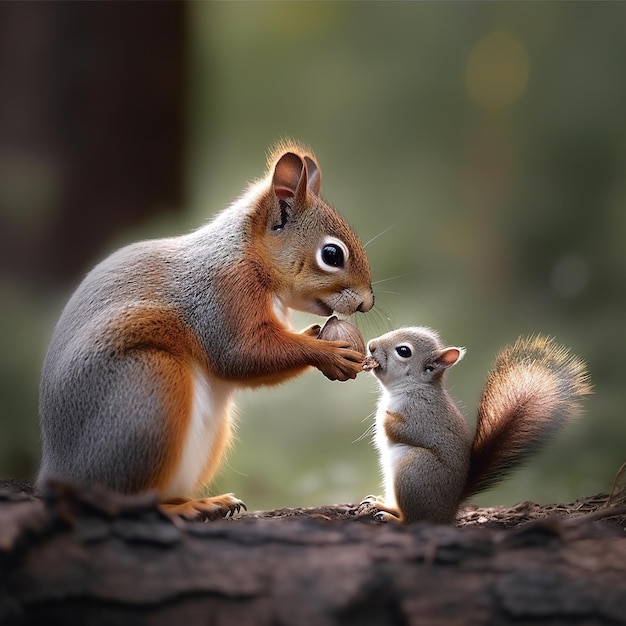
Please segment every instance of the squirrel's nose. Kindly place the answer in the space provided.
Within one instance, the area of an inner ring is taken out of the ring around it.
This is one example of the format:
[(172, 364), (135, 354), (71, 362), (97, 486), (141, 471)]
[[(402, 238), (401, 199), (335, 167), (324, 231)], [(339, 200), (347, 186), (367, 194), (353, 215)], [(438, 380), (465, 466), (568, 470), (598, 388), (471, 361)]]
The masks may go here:
[(369, 342), (368, 343), (367, 348), (370, 353), (372, 353), (376, 350), (376, 346), (375, 342), (371, 341)]
[(358, 305), (357, 310), (359, 312), (367, 312), (373, 307), (374, 303), (374, 294), (370, 291), (367, 298), (365, 299)]

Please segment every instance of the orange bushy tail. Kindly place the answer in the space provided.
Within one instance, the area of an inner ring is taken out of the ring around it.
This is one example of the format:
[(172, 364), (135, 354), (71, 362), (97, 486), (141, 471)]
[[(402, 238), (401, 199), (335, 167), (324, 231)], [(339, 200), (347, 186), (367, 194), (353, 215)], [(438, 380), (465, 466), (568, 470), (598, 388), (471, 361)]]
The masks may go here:
[(574, 356), (566, 348), (556, 344), (549, 338), (538, 336), (517, 339), (515, 344), (506, 348), (497, 356), (493, 370), (489, 374), (478, 409), (477, 426), (471, 453), (469, 476), (462, 496), (466, 498), (482, 491), (498, 482), (545, 444), (555, 432), (580, 413), (581, 397), (591, 392), (591, 386), (584, 362)]

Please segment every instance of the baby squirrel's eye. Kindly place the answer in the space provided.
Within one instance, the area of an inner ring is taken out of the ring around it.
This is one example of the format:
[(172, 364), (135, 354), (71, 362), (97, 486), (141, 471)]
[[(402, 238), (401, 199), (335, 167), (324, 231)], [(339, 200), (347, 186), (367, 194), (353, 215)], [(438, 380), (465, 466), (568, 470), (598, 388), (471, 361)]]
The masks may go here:
[(402, 358), (409, 358), (412, 356), (412, 352), (410, 348), (408, 346), (404, 345), (400, 345), (395, 349), (398, 355)]
[(424, 372), (428, 373), (432, 373), (435, 369), (434, 366), (430, 365), (426, 365), (424, 368)]
[(337, 239), (328, 237), (321, 247), (317, 250), (317, 262), (320, 268), (325, 271), (335, 272), (343, 268), (348, 257), (348, 250), (344, 243)]

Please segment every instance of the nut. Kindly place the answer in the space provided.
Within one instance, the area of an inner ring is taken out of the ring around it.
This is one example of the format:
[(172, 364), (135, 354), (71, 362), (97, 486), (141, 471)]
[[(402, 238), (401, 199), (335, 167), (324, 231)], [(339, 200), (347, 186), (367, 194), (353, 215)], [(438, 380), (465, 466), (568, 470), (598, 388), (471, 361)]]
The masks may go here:
[(370, 371), (379, 367), (379, 363), (370, 355), (368, 355), (365, 359), (363, 366), (363, 370), (366, 371)]
[(345, 341), (352, 350), (365, 354), (365, 344), (362, 335), (356, 326), (345, 320), (339, 320), (336, 316), (332, 316), (326, 322), (318, 334), (318, 339), (333, 341)]

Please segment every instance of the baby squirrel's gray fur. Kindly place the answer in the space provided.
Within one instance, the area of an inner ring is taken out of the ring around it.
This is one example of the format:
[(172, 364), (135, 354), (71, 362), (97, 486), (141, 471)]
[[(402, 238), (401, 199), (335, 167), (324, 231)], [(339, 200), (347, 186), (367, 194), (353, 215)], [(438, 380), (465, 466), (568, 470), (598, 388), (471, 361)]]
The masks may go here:
[(462, 501), (499, 481), (548, 441), (551, 435), (579, 412), (581, 397), (591, 391), (584, 363), (550, 340), (542, 337), (522, 338), (499, 354), (487, 380), (478, 410), (476, 433), (472, 439), (466, 420), (449, 395), (444, 384), (445, 371), (463, 357), (465, 349), (456, 347), (444, 347), (436, 332), (421, 326), (397, 329), (371, 341), (368, 346), (374, 365), (373, 371), (382, 386), (377, 414), (375, 444), (378, 448), (385, 487), (385, 498), (370, 496), (364, 500), (379, 509), (383, 518), (409, 522), (424, 520), (441, 523), (452, 523)]

